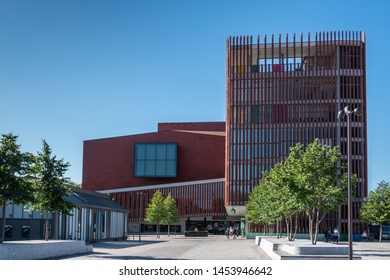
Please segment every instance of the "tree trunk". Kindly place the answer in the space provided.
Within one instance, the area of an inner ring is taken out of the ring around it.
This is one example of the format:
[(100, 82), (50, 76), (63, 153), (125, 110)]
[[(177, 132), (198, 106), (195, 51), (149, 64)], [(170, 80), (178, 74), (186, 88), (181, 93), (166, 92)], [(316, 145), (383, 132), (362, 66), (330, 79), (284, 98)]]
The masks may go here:
[(2, 226), (2, 230), (0, 238), (0, 243), (4, 243), (3, 242), (5, 238), (5, 233), (6, 217), (6, 202), (8, 201), (4, 200), (3, 202), (2, 209), (2, 220), (3, 218), (2, 223), (3, 221)]
[(46, 211), (46, 221), (45, 236), (45, 241), (48, 241), (49, 231), (49, 224), (48, 211)]
[(168, 223), (168, 237), (170, 237), (170, 225)]
[(290, 229), (289, 218), (285, 218), (286, 228), (286, 232), (289, 242), (290, 240)]
[(318, 211), (317, 209), (315, 218), (315, 222), (314, 224), (315, 226), (314, 231), (315, 229), (314, 236), (314, 244), (312, 245), (316, 245), (317, 241), (318, 234), (319, 230), (319, 220), (320, 222), (319, 213), (319, 209)]
[(379, 239), (379, 242), (382, 242), (382, 231), (383, 233), (382, 223), (380, 223)]
[(313, 219), (311, 211), (309, 211), (309, 216), (308, 214), (309, 220), (309, 232), (310, 240), (311, 240), (313, 245), (314, 245), (313, 242)]
[(289, 223), (288, 218), (285, 218), (284, 220), (286, 223), (286, 229), (287, 239), (290, 240), (290, 227)]
[(295, 223), (294, 228), (293, 241), (295, 240), (297, 231), (298, 229), (298, 214), (296, 214), (295, 217)]
[(277, 221), (276, 226), (276, 236), (278, 240), (279, 238), (279, 221)]

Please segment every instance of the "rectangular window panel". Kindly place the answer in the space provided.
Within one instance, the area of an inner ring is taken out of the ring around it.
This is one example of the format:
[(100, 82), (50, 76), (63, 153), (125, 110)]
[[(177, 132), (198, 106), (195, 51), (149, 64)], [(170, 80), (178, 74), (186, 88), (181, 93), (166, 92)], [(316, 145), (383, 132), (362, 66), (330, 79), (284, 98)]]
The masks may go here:
[(19, 204), (14, 204), (13, 218), (15, 219), (19, 219), (23, 218), (23, 205)]
[(159, 160), (166, 160), (167, 158), (166, 150), (166, 145), (157, 145), (156, 148), (156, 159)]
[(136, 150), (136, 158), (138, 158), (140, 160), (145, 159), (145, 145), (139, 145), (137, 149)]
[(148, 160), (155, 160), (156, 158), (156, 146), (152, 144), (146, 144), (146, 157), (144, 157)]
[(177, 167), (176, 161), (171, 160), (166, 162), (166, 172), (167, 176), (174, 177), (176, 177), (176, 165)]
[(177, 177), (177, 143), (166, 143), (162, 142), (160, 143), (136, 143), (135, 146), (134, 156), (135, 154), (134, 163), (134, 176), (139, 177)]
[(145, 160), (139, 160), (135, 166), (135, 174), (145, 174)]
[(166, 168), (167, 162), (162, 160), (158, 160), (157, 162), (156, 160), (156, 176), (166, 176)]
[(167, 155), (166, 159), (168, 160), (172, 160), (176, 161), (177, 159), (177, 144), (175, 143), (169, 143), (169, 145), (168, 143), (166, 147), (167, 149)]
[(157, 175), (155, 173), (155, 161), (149, 160), (145, 162), (145, 175), (148, 176), (153, 176)]

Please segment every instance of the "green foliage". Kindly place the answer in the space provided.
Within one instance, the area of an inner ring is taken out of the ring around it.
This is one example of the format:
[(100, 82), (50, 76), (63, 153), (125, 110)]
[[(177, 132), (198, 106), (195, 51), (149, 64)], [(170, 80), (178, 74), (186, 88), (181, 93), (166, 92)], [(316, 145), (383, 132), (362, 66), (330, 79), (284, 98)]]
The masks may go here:
[(164, 221), (166, 214), (166, 212), (164, 206), (164, 197), (160, 190), (157, 190), (154, 194), (151, 200), (146, 209), (145, 221), (151, 223), (156, 223), (157, 225), (157, 238), (161, 237), (160, 236), (159, 231), (160, 224)]
[(168, 225), (168, 236), (170, 235), (169, 226), (171, 224), (179, 221), (178, 214), (178, 210), (177, 208), (175, 199), (171, 196), (171, 193), (169, 193), (167, 197), (164, 200), (164, 209), (165, 215), (162, 222), (163, 223)]
[[(326, 145), (320, 145), (317, 138), (313, 143), (309, 144), (306, 149), (299, 143), (290, 150), (290, 154), (284, 162), (277, 163), (270, 172), (265, 172), (263, 178), (260, 183), (249, 196), (247, 216), (250, 221), (256, 224), (270, 224), (278, 222), (283, 218), (286, 220), (287, 226), (292, 223), (292, 218), (300, 212), (304, 211), (309, 218), (309, 233), (312, 239), (312, 243), (316, 244), (319, 225), (327, 212), (337, 209), (346, 202), (347, 178), (347, 174), (343, 174), (344, 167), (339, 164), (341, 155), (337, 147), (331, 148)], [(356, 175), (353, 180), (356, 181)]]
[(169, 234), (169, 226), (170, 224), (178, 221), (178, 211), (175, 199), (169, 194), (165, 199), (164, 196), (159, 189), (154, 194), (151, 200), (146, 209), (145, 221), (151, 223), (157, 223), (157, 238), (160, 238), (159, 231), (160, 224), (168, 224), (168, 236)]
[(268, 225), (273, 224), (281, 220), (281, 205), (278, 200), (279, 192), (275, 191), (273, 183), (266, 179), (262, 179), (259, 185), (251, 192), (249, 196), (249, 200), (247, 204), (247, 211), (246, 216), (250, 222), (252, 222), (255, 224), (266, 224)]
[(0, 143), (0, 201), (10, 200), (16, 203), (25, 203), (30, 201), (31, 197), (31, 182), (28, 178), (28, 176), (31, 172), (30, 166), (34, 159), (33, 155), (26, 153), (22, 153), (20, 150), (20, 145), (17, 144), (17, 136), (10, 134), (3, 134)]
[(332, 149), (326, 145), (321, 145), (316, 140), (303, 151), (302, 146), (296, 146), (293, 155), (295, 156), (297, 180), (296, 189), (299, 196), (305, 203), (307, 209), (316, 208), (326, 212), (336, 209), (346, 201), (347, 173), (341, 173), (345, 168), (339, 165), (341, 155), (337, 147)]
[(163, 223), (168, 224), (178, 222), (178, 210), (176, 206), (176, 202), (174, 198), (172, 197), (170, 193), (169, 193), (167, 197), (164, 200), (164, 209), (165, 215), (163, 219)]
[(161, 223), (163, 220), (165, 215), (164, 206), (164, 197), (160, 190), (157, 190), (154, 194), (151, 200), (146, 209), (145, 221), (151, 223)]
[(31, 182), (28, 178), (30, 171), (30, 166), (34, 159), (32, 155), (28, 153), (22, 153), (20, 150), (20, 145), (17, 144), (17, 139), (18, 137), (10, 133), (11, 134), (2, 134), (2, 137), (0, 141), (0, 201), (2, 205), (3, 223), (0, 239), (0, 243), (2, 243), (4, 239), (5, 227), (6, 221), (5, 212), (6, 206), (8, 201), (12, 201), (18, 204), (28, 203), (32, 198), (32, 191)]
[[(370, 192), (368, 196), (364, 200), (360, 212), (361, 216), (361, 220), (366, 223), (376, 223), (380, 225), (380, 229), (382, 230), (382, 225), (385, 223), (390, 223), (390, 184), (382, 180), (378, 185), (376, 189)], [(381, 240), (382, 234), (380, 234), (380, 242)]]
[[(52, 151), (44, 139), (42, 151), (38, 153), (34, 167), (34, 170), (36, 178), (34, 181), (34, 200), (32, 205), (32, 209), (42, 212), (46, 212), (46, 216), (48, 217), (48, 212), (61, 212), (67, 214), (74, 206), (73, 204), (65, 200), (64, 198), (72, 194), (72, 189), (67, 186), (68, 179), (64, 177), (65, 173), (69, 167), (69, 163), (65, 163), (63, 159), (57, 159), (56, 156), (52, 156)], [(48, 241), (48, 232), (45, 233), (46, 239)], [(48, 218), (46, 221), (46, 227), (48, 230)]]

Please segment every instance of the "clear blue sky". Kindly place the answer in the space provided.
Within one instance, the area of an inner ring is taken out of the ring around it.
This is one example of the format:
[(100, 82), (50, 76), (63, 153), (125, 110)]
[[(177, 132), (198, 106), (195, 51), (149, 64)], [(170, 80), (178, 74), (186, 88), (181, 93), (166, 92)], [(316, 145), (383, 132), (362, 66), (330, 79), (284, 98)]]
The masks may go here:
[(35, 153), (41, 149), (41, 140), (45, 139), (53, 149), (53, 153), (69, 162), (71, 166), (67, 174), (73, 181), (81, 183), (83, 140), (156, 131), (158, 122), (225, 121), (225, 81), (226, 37), (235, 35), (294, 34), (322, 31), (365, 31), (367, 36), (367, 61), (369, 188), (373, 189), (380, 180), (390, 181), (390, 148), (389, 144), (390, 128), (390, 100), (389, 79), (390, 55), (390, 1), (363, 1), (359, 0), (343, 1), (292, 1), (198, 0), (194, 1), (124, 0), (0, 0), (0, 133), (13, 133), (18, 135), (22, 150)]

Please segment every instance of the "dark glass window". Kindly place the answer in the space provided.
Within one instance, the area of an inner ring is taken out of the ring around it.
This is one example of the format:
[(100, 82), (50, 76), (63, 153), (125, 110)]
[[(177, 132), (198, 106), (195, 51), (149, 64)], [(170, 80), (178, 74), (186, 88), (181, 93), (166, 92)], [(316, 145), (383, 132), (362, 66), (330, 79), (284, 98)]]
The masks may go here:
[(177, 143), (135, 143), (135, 155), (134, 176), (139, 177), (177, 177)]

